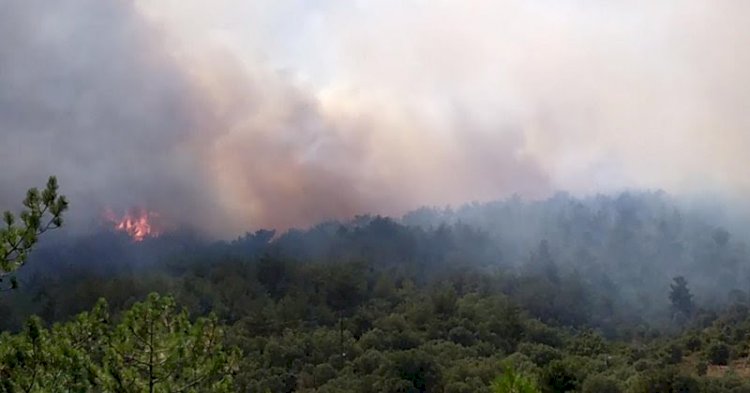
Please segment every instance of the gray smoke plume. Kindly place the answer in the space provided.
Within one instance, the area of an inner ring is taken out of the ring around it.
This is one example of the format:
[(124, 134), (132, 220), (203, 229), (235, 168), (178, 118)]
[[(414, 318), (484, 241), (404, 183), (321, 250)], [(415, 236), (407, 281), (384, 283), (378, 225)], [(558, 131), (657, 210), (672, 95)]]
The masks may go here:
[(56, 174), (73, 203), (71, 227), (81, 229), (100, 220), (104, 208), (121, 212), (136, 206), (159, 212), (170, 225), (193, 227), (219, 237), (261, 227), (287, 228), (363, 212), (397, 214), (420, 205), (454, 204), (518, 194), (538, 198), (561, 188), (582, 193), (630, 188), (662, 188), (674, 193), (713, 192), (742, 197), (750, 190), (750, 180), (743, 174), (750, 141), (750, 116), (743, 106), (750, 101), (750, 27), (743, 21), (750, 5), (741, 1), (711, 2), (706, 1), (602, 3), (504, 0), (472, 3), (404, 1), (299, 4), (292, 1), (243, 2), (234, 0), (182, 2), (67, 0), (4, 0), (0, 4), (0, 208), (16, 208), (26, 187), (41, 185), (49, 174)]

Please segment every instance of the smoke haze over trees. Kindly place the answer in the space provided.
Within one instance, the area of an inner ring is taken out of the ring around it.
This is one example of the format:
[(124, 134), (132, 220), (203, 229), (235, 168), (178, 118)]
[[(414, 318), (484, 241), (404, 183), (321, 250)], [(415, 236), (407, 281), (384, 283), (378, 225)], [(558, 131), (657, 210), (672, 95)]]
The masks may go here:
[[(38, 275), (56, 275), (69, 269), (72, 274), (80, 269), (97, 276), (119, 271), (127, 272), (169, 262), (179, 265), (191, 254), (197, 260), (225, 255), (243, 258), (270, 254), (296, 261), (366, 261), (380, 267), (409, 268), (411, 273), (426, 277), (436, 269), (458, 269), (467, 265), (488, 272), (500, 269), (527, 279), (516, 285), (531, 288), (540, 285), (573, 285), (581, 288), (577, 301), (588, 304), (587, 312), (607, 311), (607, 318), (632, 318), (668, 323), (674, 303), (685, 313), (685, 300), (707, 308), (719, 307), (750, 290), (750, 255), (742, 238), (700, 215), (682, 209), (665, 193), (625, 193), (581, 199), (563, 193), (542, 201), (528, 202), (516, 197), (483, 204), (471, 204), (453, 209), (422, 208), (408, 213), (398, 220), (377, 216), (358, 216), (346, 221), (324, 222), (304, 230), (296, 229), (285, 232), (262, 230), (247, 234), (231, 242), (210, 243), (190, 232), (173, 232), (134, 247), (131, 240), (122, 234), (106, 231), (85, 237), (51, 236), (32, 256), (36, 260), (25, 273), (26, 281)], [(670, 285), (676, 277), (684, 277), (695, 299), (670, 300)], [(571, 315), (569, 322), (583, 323), (588, 317), (601, 323), (604, 316)], [(528, 289), (529, 300), (544, 304), (533, 289)], [(269, 270), (271, 276), (282, 274)]]
[[(191, 232), (172, 232), (136, 243), (124, 233), (106, 231), (74, 239), (59, 233), (46, 238), (19, 275), (19, 289), (0, 297), (1, 329), (16, 332), (4, 342), (23, 348), (41, 333), (52, 359), (58, 359), (71, 333), (91, 324), (116, 343), (124, 339), (118, 316), (124, 312), (131, 324), (141, 324), (159, 297), (134, 305), (155, 290), (175, 297), (162, 299), (173, 313), (184, 306), (192, 317), (208, 317), (221, 331), (226, 352), (214, 352), (208, 382), (245, 391), (405, 391), (487, 392), (514, 379), (532, 389), (648, 392), (655, 387), (691, 385), (699, 393), (744, 386), (726, 367), (744, 374), (747, 349), (745, 341), (750, 303), (747, 248), (732, 232), (678, 206), (665, 193), (628, 193), (584, 199), (563, 194), (533, 203), (516, 198), (449, 209), (420, 208), (397, 220), (380, 216), (358, 216), (344, 222), (327, 221), (304, 230), (260, 230), (227, 242), (210, 242)], [(117, 374), (108, 356), (144, 356), (137, 347), (127, 346), (124, 353), (81, 358), (93, 370), (83, 386), (114, 386)], [(13, 356), (25, 356), (0, 345), (0, 371), (21, 382), (28, 367), (9, 362)], [(100, 297), (106, 298), (114, 319), (98, 319)], [(68, 366), (51, 360), (44, 367), (52, 375)], [(167, 330), (163, 340), (190, 340)], [(47, 331), (43, 322), (71, 321)], [(148, 383), (148, 374), (143, 374), (133, 383)], [(42, 319), (23, 322), (36, 313)], [(93, 308), (92, 314), (75, 315)]]

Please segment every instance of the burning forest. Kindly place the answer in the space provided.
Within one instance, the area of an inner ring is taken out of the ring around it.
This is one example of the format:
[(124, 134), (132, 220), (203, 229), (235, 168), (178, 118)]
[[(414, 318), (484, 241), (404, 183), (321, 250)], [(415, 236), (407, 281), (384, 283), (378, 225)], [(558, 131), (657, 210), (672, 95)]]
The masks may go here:
[(127, 234), (134, 242), (140, 242), (147, 238), (155, 238), (159, 236), (163, 233), (163, 225), (161, 217), (158, 213), (141, 208), (129, 209), (124, 215), (117, 215), (110, 209), (105, 210), (103, 216), (106, 222), (111, 224), (113, 230)]
[(750, 392), (750, 216), (748, 168), (750, 80), (750, 1), (600, 2), (525, 0), (334, 2), (203, 0), (190, 1), (6, 0), (0, 13), (0, 210), (5, 211), (0, 229), (0, 393), (84, 392), (537, 393)]

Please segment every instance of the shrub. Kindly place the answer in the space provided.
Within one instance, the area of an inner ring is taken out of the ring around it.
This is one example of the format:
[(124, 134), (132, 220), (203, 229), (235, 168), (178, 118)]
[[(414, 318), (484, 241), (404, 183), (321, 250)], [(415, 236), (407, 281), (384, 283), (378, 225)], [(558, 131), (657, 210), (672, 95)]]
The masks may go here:
[(619, 384), (618, 381), (610, 377), (599, 374), (590, 377), (585, 380), (582, 386), (582, 393), (619, 393), (623, 391)]
[(543, 367), (550, 363), (551, 361), (561, 359), (562, 356), (559, 350), (544, 344), (523, 343), (519, 345), (518, 351), (523, 354), (529, 357), (534, 363), (540, 367)]
[(705, 353), (706, 360), (713, 365), (727, 365), (730, 357), (730, 349), (728, 345), (722, 342), (714, 342), (708, 346)]

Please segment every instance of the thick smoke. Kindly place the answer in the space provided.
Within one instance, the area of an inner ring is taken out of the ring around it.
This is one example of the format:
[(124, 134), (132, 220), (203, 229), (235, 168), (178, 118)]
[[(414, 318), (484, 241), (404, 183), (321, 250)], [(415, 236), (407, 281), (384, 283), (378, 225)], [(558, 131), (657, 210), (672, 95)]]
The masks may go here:
[(0, 19), (0, 128), (3, 137), (0, 149), (2, 194), (0, 200), (8, 208), (17, 206), (26, 187), (44, 184), (47, 175), (55, 174), (73, 203), (72, 216), (80, 224), (98, 217), (104, 207), (123, 209), (133, 206), (154, 205), (170, 213), (189, 214), (202, 218), (218, 208), (204, 181), (209, 174), (201, 163), (191, 158), (194, 154), (189, 143), (198, 133), (196, 93), (174, 59), (170, 58), (157, 31), (147, 25), (128, 2), (117, 1), (69, 0), (55, 2), (33, 1), (4, 1)]
[(630, 2), (621, 4), (567, 1), (452, 1), (316, 2), (315, 6), (295, 1), (176, 1), (5, 0), (0, 13), (0, 206), (14, 207), (26, 187), (41, 184), (48, 174), (57, 174), (74, 207), (71, 214), (77, 224), (95, 222), (104, 207), (119, 210), (140, 206), (159, 211), (174, 225), (189, 225), (221, 237), (257, 227), (290, 227), (363, 212), (397, 214), (417, 206), (492, 199), (516, 193), (537, 198), (560, 188), (583, 193), (636, 187), (661, 188), (678, 193), (710, 190), (740, 196), (750, 190), (750, 181), (744, 175), (745, 153), (750, 146), (750, 116), (743, 105), (749, 101), (750, 32), (744, 19), (750, 5), (741, 1)]

